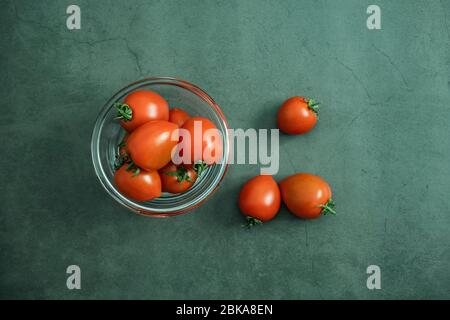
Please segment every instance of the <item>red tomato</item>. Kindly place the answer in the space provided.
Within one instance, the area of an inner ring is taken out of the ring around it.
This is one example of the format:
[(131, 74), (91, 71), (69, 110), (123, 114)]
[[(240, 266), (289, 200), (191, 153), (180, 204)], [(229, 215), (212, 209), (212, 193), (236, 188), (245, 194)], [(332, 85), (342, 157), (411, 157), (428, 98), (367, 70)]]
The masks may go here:
[(159, 170), (162, 186), (162, 191), (173, 193), (181, 193), (189, 189), (195, 182), (197, 178), (197, 172), (193, 169), (188, 169), (182, 166), (177, 167), (174, 163), (170, 163), (163, 168)]
[(161, 182), (159, 174), (156, 170), (144, 171), (130, 165), (125, 164), (115, 172), (114, 179), (118, 190), (125, 196), (138, 201), (148, 201), (161, 195)]
[(254, 177), (245, 183), (240, 192), (239, 199), (239, 207), (242, 213), (247, 216), (248, 226), (263, 222), (269, 221), (275, 217), (279, 210), (281, 201), (280, 192), (278, 185), (271, 175), (260, 175), (255, 177)]
[(123, 128), (129, 132), (131, 132), (148, 121), (155, 120), (169, 120), (169, 106), (165, 99), (157, 93), (147, 90), (141, 90), (130, 93), (125, 99), (124, 104), (116, 103), (117, 114), (117, 118), (121, 120), (120, 122)]
[(182, 127), (185, 122), (190, 118), (190, 115), (185, 111), (181, 109), (174, 107), (169, 112), (169, 121), (176, 124), (180, 127)]
[(296, 96), (288, 99), (284, 102), (278, 111), (277, 120), (278, 128), (285, 133), (290, 134), (301, 134), (310, 131), (316, 124), (319, 104), (311, 99), (307, 99), (303, 97)]
[[(190, 152), (186, 144), (186, 149), (182, 149), (183, 153), (187, 152), (188, 154), (183, 154), (183, 157), (188, 160), (183, 162), (188, 165), (200, 162), (202, 161), (208, 165), (220, 162), (222, 158), (223, 150), (223, 144), (221, 132), (216, 127), (209, 119), (202, 117), (192, 117), (185, 122), (182, 128), (186, 130), (190, 137)], [(195, 131), (197, 126), (197, 135)], [(198, 152), (195, 152), (196, 147)]]
[(284, 202), (290, 211), (295, 215), (301, 218), (311, 219), (319, 217), (321, 213), (325, 214), (330, 213), (335, 214), (334, 205), (332, 198), (332, 192), (330, 186), (320, 176), (304, 173), (299, 173), (288, 177), (280, 182), (281, 195)]
[(168, 121), (157, 120), (153, 120), (139, 127), (131, 133), (127, 142), (127, 146), (131, 157), (136, 165), (145, 170), (157, 170), (165, 166), (171, 159), (172, 150), (174, 149), (178, 142), (178, 126)]

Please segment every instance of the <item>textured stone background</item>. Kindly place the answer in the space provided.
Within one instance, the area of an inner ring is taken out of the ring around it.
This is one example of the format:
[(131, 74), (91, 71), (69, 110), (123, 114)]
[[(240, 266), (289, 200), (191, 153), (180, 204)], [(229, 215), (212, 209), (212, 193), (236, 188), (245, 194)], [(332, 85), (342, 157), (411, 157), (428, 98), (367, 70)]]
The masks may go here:
[[(86, 1), (1, 1), (0, 83), (1, 101), (0, 134), (2, 138), (0, 214), (0, 298), (243, 298), (260, 299), (359, 298), (380, 299), (411, 298), (450, 298), (450, 199), (450, 126), (449, 65), (450, 1), (364, 0), (342, 1), (249, 1)], [(277, 180), (300, 170), (323, 175), (333, 187), (339, 213), (337, 217), (323, 217), (315, 221), (300, 221), (283, 209), (275, 221), (249, 232), (241, 228), (242, 218), (235, 204), (241, 183), (259, 172), (258, 166), (232, 166), (220, 189), (206, 204), (188, 214), (168, 219), (151, 219), (132, 214), (115, 203), (99, 185), (91, 164), (90, 137), (97, 112), (110, 95), (129, 82), (148, 76), (176, 76), (201, 86), (219, 103), (233, 128), (273, 128), (277, 106), (287, 97), (300, 94), (316, 97), (323, 103), (319, 125), (308, 136), (281, 137), (281, 167)], [(69, 264), (79, 264), (82, 270), (82, 291), (66, 290), (66, 269)], [(369, 291), (366, 287), (366, 267), (372, 263), (382, 267), (382, 290)], [(75, 2), (82, 9), (82, 30), (66, 30), (66, 7)], [(382, 31), (369, 31), (366, 27), (367, 5), (378, 4), (382, 10)]]

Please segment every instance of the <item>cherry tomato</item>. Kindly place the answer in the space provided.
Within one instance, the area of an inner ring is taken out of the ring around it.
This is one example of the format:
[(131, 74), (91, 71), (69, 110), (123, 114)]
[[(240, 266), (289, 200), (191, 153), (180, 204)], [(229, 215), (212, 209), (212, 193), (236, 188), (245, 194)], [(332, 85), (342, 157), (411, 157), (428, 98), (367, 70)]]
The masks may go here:
[[(183, 153), (187, 151), (187, 155), (183, 154), (183, 157), (188, 160), (183, 162), (188, 165), (203, 162), (209, 165), (220, 162), (222, 158), (223, 146), (222, 136), (220, 132), (216, 127), (209, 119), (202, 117), (192, 117), (186, 121), (182, 127), (182, 129), (186, 130), (190, 137), (190, 149), (185, 143), (186, 149), (182, 149)], [(198, 149), (196, 154), (194, 149)], [(196, 133), (196, 127), (198, 132)]]
[(147, 123), (139, 127), (131, 133), (127, 141), (127, 146), (132, 159), (136, 165), (145, 170), (157, 170), (165, 166), (171, 159), (172, 151), (178, 143), (178, 127), (173, 123), (167, 121), (155, 120)]
[(188, 169), (182, 166), (177, 167), (174, 163), (170, 163), (163, 168), (159, 170), (162, 186), (162, 191), (173, 193), (181, 193), (189, 189), (195, 182), (197, 178), (197, 172), (193, 169)]
[(304, 173), (299, 173), (288, 177), (280, 182), (281, 195), (284, 203), (293, 214), (301, 218), (310, 219), (319, 217), (321, 213), (325, 214), (330, 213), (335, 214), (334, 205), (332, 198), (332, 192), (330, 186), (320, 177), (316, 175)]
[(161, 195), (161, 182), (159, 174), (156, 170), (146, 171), (140, 169), (130, 164), (125, 164), (115, 172), (114, 179), (116, 185), (119, 191), (124, 195), (132, 199), (139, 201), (148, 201)]
[(316, 125), (319, 105), (318, 103), (311, 99), (307, 99), (303, 97), (296, 96), (288, 99), (284, 102), (278, 111), (277, 120), (278, 128), (285, 133), (290, 134), (302, 134), (308, 132)]
[(279, 210), (281, 201), (280, 192), (278, 185), (271, 175), (260, 175), (255, 177), (254, 177), (245, 183), (240, 192), (239, 199), (239, 207), (241, 211), (247, 218), (247, 226), (269, 221), (275, 217)]
[(129, 132), (133, 131), (138, 127), (151, 120), (169, 120), (169, 107), (167, 101), (161, 96), (153, 91), (145, 90), (140, 90), (131, 93), (126, 97), (123, 104), (119, 103), (116, 104), (117, 116), (123, 128)]
[(190, 115), (185, 111), (181, 109), (174, 107), (169, 112), (169, 121), (176, 124), (180, 127), (182, 127), (185, 122), (190, 118)]

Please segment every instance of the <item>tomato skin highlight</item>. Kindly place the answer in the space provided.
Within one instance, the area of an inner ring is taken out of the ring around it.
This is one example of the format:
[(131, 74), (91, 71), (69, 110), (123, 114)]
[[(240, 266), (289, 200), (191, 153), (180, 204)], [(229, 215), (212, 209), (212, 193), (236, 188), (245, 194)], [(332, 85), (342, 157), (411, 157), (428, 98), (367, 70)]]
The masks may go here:
[(142, 125), (131, 133), (127, 141), (127, 147), (132, 159), (136, 165), (145, 170), (157, 170), (163, 167), (170, 162), (171, 159), (172, 151), (178, 142), (178, 126), (171, 122), (159, 120), (154, 120)]
[(182, 127), (185, 122), (190, 118), (190, 115), (185, 111), (179, 108), (175, 107), (169, 110), (169, 121), (178, 125), (178, 127)]
[(171, 175), (177, 172), (177, 171), (181, 168), (172, 163), (170, 163), (161, 169), (159, 171), (162, 187), (162, 191), (166, 192), (175, 193), (180, 193), (184, 192), (190, 188), (195, 182), (197, 178), (197, 174), (193, 168), (189, 169), (182, 167), (181, 169), (184, 169), (186, 174), (190, 181), (186, 180), (178, 181), (177, 176)]
[[(187, 130), (191, 138), (190, 153), (191, 154), (187, 155), (188, 159), (184, 164), (188, 165), (196, 163), (202, 161), (209, 165), (216, 163), (218, 163), (222, 160), (223, 152), (223, 138), (220, 132), (216, 127), (212, 121), (206, 118), (202, 117), (192, 117), (186, 121), (182, 127), (182, 129)], [(196, 137), (195, 132), (195, 124), (201, 124), (202, 129), (199, 133), (199, 137), (201, 137), (201, 141), (194, 141)], [(218, 141), (214, 141), (214, 139), (206, 134), (209, 129), (214, 130), (218, 133)], [(201, 145), (201, 152), (195, 153), (195, 147)], [(205, 154), (210, 156), (204, 156)]]
[(316, 175), (305, 173), (299, 173), (288, 177), (281, 181), (280, 184), (281, 196), (289, 211), (298, 217), (306, 219), (315, 219), (321, 215), (323, 208), (332, 197), (332, 192), (330, 187), (327, 182), (320, 177)]
[(284, 102), (278, 111), (277, 118), (277, 125), (279, 129), (283, 132), (287, 134), (302, 134), (307, 132), (313, 129), (317, 122), (317, 114), (309, 106), (309, 101), (303, 97), (296, 96), (288, 99)]
[(163, 120), (168, 121), (169, 117), (169, 106), (166, 100), (161, 96), (155, 92), (147, 90), (141, 90), (130, 93), (123, 102), (130, 107), (132, 111), (132, 119), (128, 121), (122, 120), (119, 122), (123, 128), (129, 132), (133, 131), (140, 126), (151, 120)]
[(239, 199), (239, 207), (243, 215), (257, 219), (263, 222), (271, 221), (279, 211), (281, 203), (280, 191), (278, 185), (271, 175), (259, 175), (248, 180), (243, 186), (240, 192)]
[(127, 197), (137, 201), (149, 201), (160, 196), (161, 196), (161, 182), (159, 174), (156, 170), (147, 171), (141, 170), (137, 175), (131, 170), (127, 171), (127, 164), (125, 164), (115, 172), (114, 179), (116, 186), (121, 193)]

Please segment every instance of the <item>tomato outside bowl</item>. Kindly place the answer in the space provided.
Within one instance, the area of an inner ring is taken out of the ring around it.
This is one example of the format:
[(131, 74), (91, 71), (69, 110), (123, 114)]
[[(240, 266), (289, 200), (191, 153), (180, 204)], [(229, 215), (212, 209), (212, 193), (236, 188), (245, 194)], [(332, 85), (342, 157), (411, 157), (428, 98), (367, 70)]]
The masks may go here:
[[(215, 191), (226, 174), (229, 154), (229, 138), (227, 121), (219, 106), (207, 93), (198, 87), (184, 80), (166, 77), (153, 77), (134, 82), (121, 89), (108, 100), (101, 110), (97, 118), (92, 135), (91, 146), (92, 160), (96, 174), (101, 184), (110, 196), (115, 199), (118, 203), (139, 214), (155, 217), (166, 217), (184, 213), (202, 204)], [(119, 145), (126, 133), (116, 118), (115, 103), (122, 102), (127, 95), (137, 90), (150, 90), (158, 93), (166, 99), (171, 108), (177, 107), (186, 111), (192, 116), (202, 116), (211, 120), (222, 134), (223, 139), (223, 161), (208, 168), (190, 189), (183, 193), (179, 194), (162, 193), (161, 197), (145, 202), (139, 202), (126, 197), (120, 193), (114, 183), (114, 164)]]

